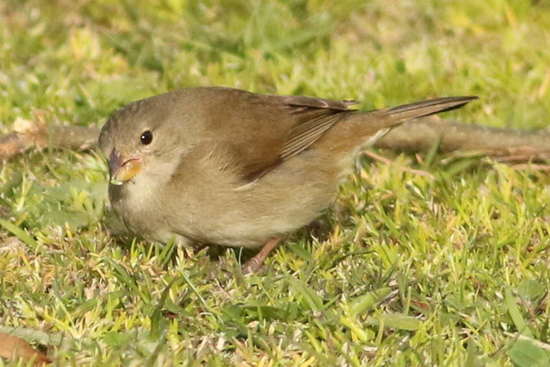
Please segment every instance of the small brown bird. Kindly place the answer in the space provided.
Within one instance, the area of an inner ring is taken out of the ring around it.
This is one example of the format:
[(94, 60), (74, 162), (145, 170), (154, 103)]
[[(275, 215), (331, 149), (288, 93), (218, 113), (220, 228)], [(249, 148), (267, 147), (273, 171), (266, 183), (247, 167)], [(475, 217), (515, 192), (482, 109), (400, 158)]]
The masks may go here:
[(432, 99), (396, 107), (364, 112), (348, 109), (353, 101), (337, 101), (299, 96), (260, 95), (236, 89), (213, 87), (200, 87), (179, 90), (131, 103), (113, 114), (102, 129), (99, 141), (101, 149), (109, 159), (110, 184), (109, 195), (112, 206), (131, 232), (150, 240), (165, 242), (173, 240), (185, 245), (195, 242), (235, 247), (262, 248), (244, 267), (245, 272), (256, 271), (269, 253), (285, 235), (307, 225), (333, 202), (340, 180), (351, 171), (353, 159), (362, 148), (371, 144), (394, 127), (406, 121), (461, 107), (477, 97), (452, 97)]

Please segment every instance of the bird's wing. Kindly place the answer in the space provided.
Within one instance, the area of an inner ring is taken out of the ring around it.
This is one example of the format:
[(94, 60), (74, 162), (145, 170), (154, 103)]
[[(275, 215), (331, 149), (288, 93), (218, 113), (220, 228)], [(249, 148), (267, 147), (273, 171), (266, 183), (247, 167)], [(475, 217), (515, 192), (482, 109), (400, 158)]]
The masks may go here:
[(345, 112), (353, 111), (348, 107), (357, 103), (350, 100), (338, 101), (309, 97), (282, 96), (282, 104), (289, 110), (291, 114), (297, 117), (296, 122), (292, 127), (289, 134), (280, 151), (280, 157), (284, 160), (296, 155), (306, 149), (317, 140), (336, 123), (341, 120)]
[[(336, 101), (311, 97), (295, 96), (260, 95), (239, 90), (225, 89), (217, 89), (216, 97), (211, 100), (210, 119), (220, 133), (215, 137), (216, 141), (222, 141), (226, 151), (230, 154), (235, 165), (244, 181), (252, 181), (262, 176), (283, 162), (299, 154), (307, 149), (340, 120), (353, 111), (348, 107), (356, 103), (352, 101)], [(218, 103), (213, 100), (222, 97)]]

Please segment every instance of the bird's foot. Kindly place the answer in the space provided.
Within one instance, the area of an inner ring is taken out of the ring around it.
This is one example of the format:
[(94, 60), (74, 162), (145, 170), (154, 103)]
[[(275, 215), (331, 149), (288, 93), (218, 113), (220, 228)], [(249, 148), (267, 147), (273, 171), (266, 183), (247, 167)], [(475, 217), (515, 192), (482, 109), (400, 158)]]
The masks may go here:
[(282, 239), (277, 237), (278, 238), (273, 238), (266, 242), (266, 243), (256, 255), (250, 259), (243, 265), (242, 270), (244, 274), (249, 274), (254, 273), (261, 269), (265, 260), (271, 251), (276, 248), (279, 243)]

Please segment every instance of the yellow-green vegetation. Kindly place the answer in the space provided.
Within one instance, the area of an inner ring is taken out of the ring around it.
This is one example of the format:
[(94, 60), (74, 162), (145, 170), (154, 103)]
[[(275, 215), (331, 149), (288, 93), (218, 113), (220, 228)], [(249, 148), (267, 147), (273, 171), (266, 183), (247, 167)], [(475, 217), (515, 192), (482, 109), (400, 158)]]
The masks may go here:
[[(394, 162), (389, 165), (362, 158), (355, 174), (343, 186), (335, 209), (326, 214), (322, 231), (305, 230), (291, 237), (268, 261), (263, 273), (247, 277), (240, 275), (240, 250), (223, 250), (215, 257), (205, 249), (188, 256), (184, 249), (111, 236), (104, 227), (106, 172), (102, 158), (93, 152), (43, 151), (0, 163), (0, 331), (14, 328), (16, 333), (45, 346), (60, 365), (325, 366), (345, 365), (428, 366), (547, 366), (550, 362), (550, 234), (550, 180), (547, 173), (535, 170), (519, 170), (487, 159), (439, 154), (435, 150), (418, 156), (383, 151)], [(331, 0), (252, 1), (4, 0), (0, 2), (0, 133), (9, 132), (15, 123), (40, 118), (50, 124), (100, 125), (112, 110), (132, 100), (185, 86), (224, 85), (260, 92), (358, 99), (362, 108), (376, 108), (436, 96), (478, 94), (482, 99), (446, 116), (472, 123), (526, 129), (546, 127), (550, 110), (550, 6), (547, 1)], [(403, 170), (403, 165), (430, 172), (433, 178)]]

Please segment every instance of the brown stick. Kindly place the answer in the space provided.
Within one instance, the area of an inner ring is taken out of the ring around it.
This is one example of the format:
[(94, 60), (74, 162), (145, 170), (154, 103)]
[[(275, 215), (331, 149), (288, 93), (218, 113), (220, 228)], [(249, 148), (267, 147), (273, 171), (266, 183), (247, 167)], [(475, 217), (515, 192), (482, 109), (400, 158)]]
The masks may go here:
[(377, 143), (378, 147), (416, 152), (430, 149), (439, 139), (439, 150), (449, 152), (458, 150), (465, 151), (478, 151), (505, 161), (523, 162), (531, 160), (550, 160), (550, 133), (541, 131), (523, 131), (512, 129), (497, 128), (480, 125), (466, 124), (449, 120), (441, 120), (437, 118), (426, 118), (405, 124), (393, 130)]
[[(541, 161), (550, 159), (550, 133), (538, 131), (522, 131), (511, 129), (496, 128), (479, 125), (467, 124), (449, 120), (442, 120), (438, 118), (424, 118), (403, 125), (393, 130), (377, 143), (377, 147), (415, 152), (428, 150), (439, 141), (439, 150), (446, 152), (458, 150), (465, 151), (477, 151), (504, 161), (513, 162)], [(86, 150), (95, 146), (99, 133), (99, 128), (95, 127), (63, 126), (54, 126), (46, 127), (42, 124), (37, 124), (0, 137), (0, 160), (5, 160), (33, 148), (42, 149), (46, 147), (82, 150)]]
[(14, 132), (0, 137), (0, 160), (6, 160), (18, 154), (23, 153), (31, 149), (58, 148), (78, 150), (86, 150), (95, 146), (99, 135), (99, 129), (95, 127), (65, 126), (34, 126), (33, 128), (20, 132)]

